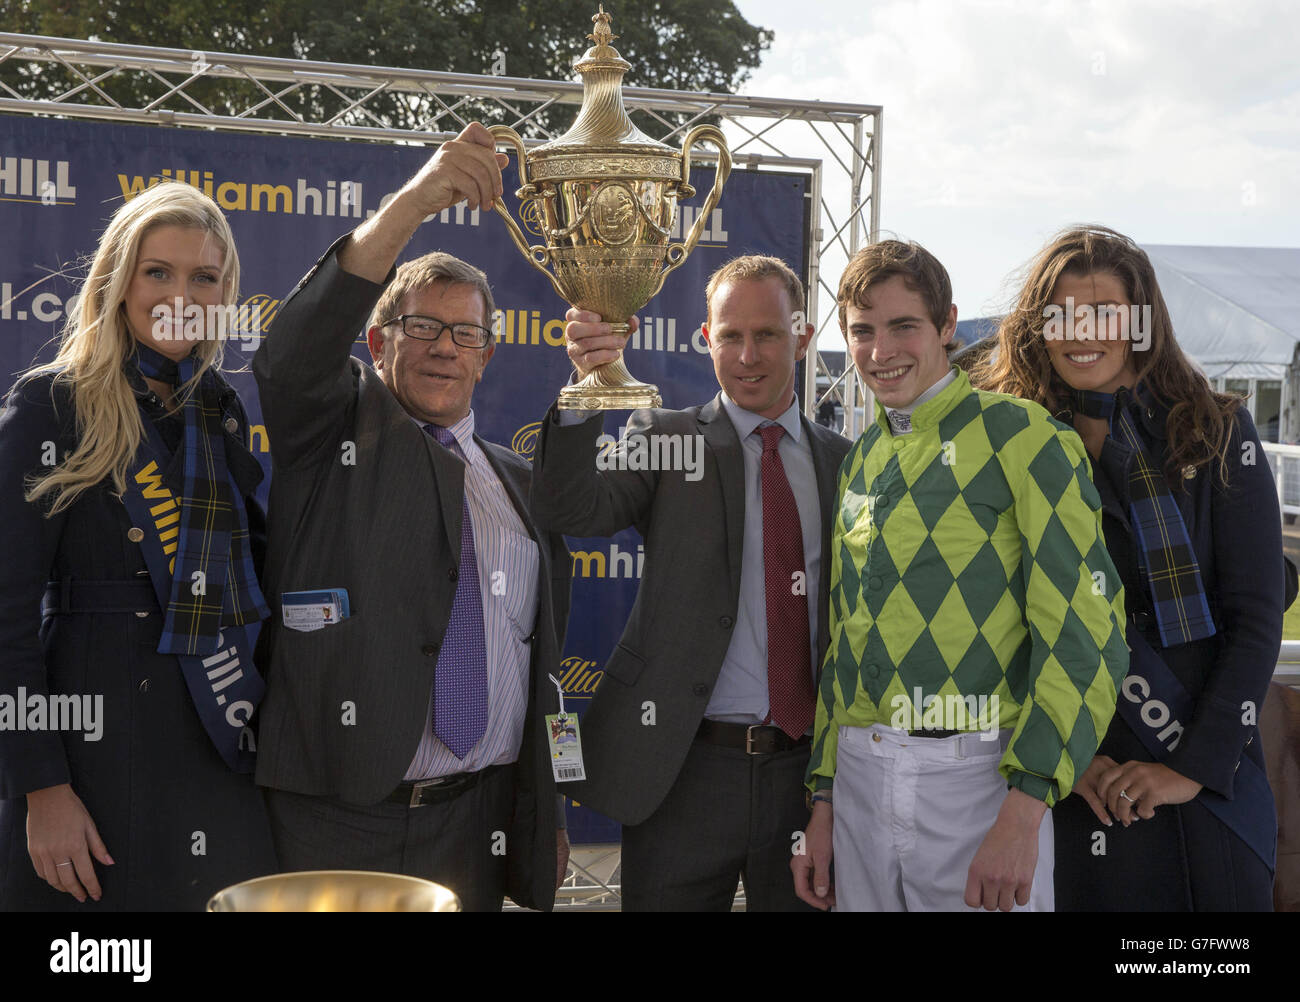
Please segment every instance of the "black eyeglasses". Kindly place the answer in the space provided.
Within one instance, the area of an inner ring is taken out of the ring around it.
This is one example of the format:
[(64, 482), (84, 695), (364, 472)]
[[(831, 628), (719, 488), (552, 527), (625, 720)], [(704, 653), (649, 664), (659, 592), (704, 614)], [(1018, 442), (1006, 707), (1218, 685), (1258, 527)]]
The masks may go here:
[(437, 341), (445, 330), (450, 330), (452, 339), (456, 345), (467, 348), (480, 349), (486, 346), (493, 338), (492, 332), (487, 328), (469, 323), (448, 324), (434, 317), (415, 315), (400, 315), (382, 323), (381, 327), (401, 322), (404, 334), (417, 340)]

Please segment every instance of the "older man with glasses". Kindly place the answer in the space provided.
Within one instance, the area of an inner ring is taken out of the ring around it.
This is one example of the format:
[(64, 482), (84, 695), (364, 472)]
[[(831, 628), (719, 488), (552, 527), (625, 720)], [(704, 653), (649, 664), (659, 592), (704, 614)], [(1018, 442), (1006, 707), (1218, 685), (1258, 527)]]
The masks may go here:
[[(443, 252), (392, 266), (423, 219), (463, 200), (486, 208), (501, 191), (500, 158), (486, 129), (474, 123), (440, 150), (383, 210), (331, 247), (286, 301), (254, 361), (273, 460), (265, 591), (274, 610), (259, 652), (269, 680), (261, 710), (258, 782), (265, 786), (279, 862), (287, 870), (346, 869), (387, 871), (428, 878), (451, 887), (469, 910), (498, 910), (506, 892), (520, 905), (548, 909), (567, 865), (568, 846), (558, 812), (543, 717), (559, 708), (546, 668), (559, 662), (568, 608), (570, 560), (562, 537), (537, 531), (527, 511), (530, 466), (512, 452), (477, 437), (471, 397), (494, 352), (492, 292), (482, 271)], [(374, 369), (349, 356), (356, 332), (365, 327)], [(332, 610), (324, 623), (311, 619), (323, 603)]]

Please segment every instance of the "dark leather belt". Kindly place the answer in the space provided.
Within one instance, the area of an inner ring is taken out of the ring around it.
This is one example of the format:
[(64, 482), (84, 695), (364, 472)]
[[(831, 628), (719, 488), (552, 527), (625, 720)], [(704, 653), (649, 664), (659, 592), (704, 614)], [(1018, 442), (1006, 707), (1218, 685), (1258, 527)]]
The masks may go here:
[(980, 733), (964, 730), (920, 729), (910, 732), (909, 736), (914, 737), (936, 739), (948, 738), (959, 734)]
[(412, 782), (402, 782), (384, 801), (402, 804), (411, 808), (433, 805), (451, 800), (470, 790), (482, 780), (493, 773), (510, 767), (507, 763), (490, 766), (476, 772), (458, 774)]
[(75, 613), (118, 613), (159, 611), (158, 600), (150, 579), (146, 576), (134, 579), (97, 581), (68, 578), (48, 583), (41, 604), (41, 616), (64, 615)]
[(750, 754), (770, 754), (787, 751), (811, 744), (811, 737), (805, 735), (796, 740), (792, 739), (779, 728), (773, 725), (749, 725), (714, 721), (705, 718), (701, 722), (695, 738), (717, 745), (743, 750)]

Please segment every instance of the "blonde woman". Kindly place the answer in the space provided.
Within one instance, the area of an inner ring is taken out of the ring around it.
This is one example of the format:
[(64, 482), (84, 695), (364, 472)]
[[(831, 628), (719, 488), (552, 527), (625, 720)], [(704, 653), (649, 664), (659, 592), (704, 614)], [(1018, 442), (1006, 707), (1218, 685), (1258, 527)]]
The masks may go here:
[(121, 207), (106, 228), (53, 362), (22, 374), (0, 413), (0, 513), (10, 545), (0, 571), (0, 910), (196, 910), (223, 885), (276, 870), (261, 797), (250, 776), (256, 740), (249, 723), (263, 685), (252, 662), (251, 631), (267, 613), (257, 580), (265, 522), (252, 494), (263, 474), (247, 447), (247, 418), (237, 395), (220, 375), (219, 307), (236, 302), (240, 263), (228, 224), (214, 203), (192, 187), (173, 182), (155, 186)]
[(1093, 225), (1061, 232), (1033, 261), (1016, 306), (1000, 325), (995, 356), (978, 366), (972, 379), (991, 389), (1035, 400), (1078, 432), (1091, 458), (1092, 475), (1101, 498), (1105, 543), (1124, 586), (1130, 670), (1098, 750), (1054, 812), (1056, 909), (1145, 911), (1270, 910), (1277, 822), (1255, 724), (1279, 651), (1285, 583), (1279, 512), (1274, 481), (1250, 416), (1237, 398), (1214, 392), (1180, 349), (1150, 259), (1131, 239)]

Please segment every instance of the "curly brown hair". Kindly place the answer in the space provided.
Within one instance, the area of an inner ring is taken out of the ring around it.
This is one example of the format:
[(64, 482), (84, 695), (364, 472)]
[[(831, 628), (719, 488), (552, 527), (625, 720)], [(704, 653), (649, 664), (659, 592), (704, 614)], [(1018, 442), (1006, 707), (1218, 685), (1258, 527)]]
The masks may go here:
[(1169, 411), (1166, 426), (1169, 449), (1165, 475), (1173, 484), (1185, 485), (1180, 471), (1189, 464), (1199, 469), (1218, 459), (1220, 476), (1226, 485), (1227, 467), (1225, 460), (1241, 398), (1216, 392), (1183, 353), (1175, 338), (1172, 322), (1148, 256), (1132, 239), (1100, 225), (1081, 225), (1059, 232), (1027, 267), (1026, 276), (1013, 309), (1000, 321), (995, 350), (973, 365), (970, 378), (976, 386), (1032, 400), (1054, 414), (1069, 407), (1069, 387), (1052, 366), (1043, 338), (1046, 310), (1056, 284), (1063, 275), (1080, 276), (1108, 272), (1120, 279), (1132, 304), (1152, 307), (1151, 347), (1134, 359), (1137, 379)]

